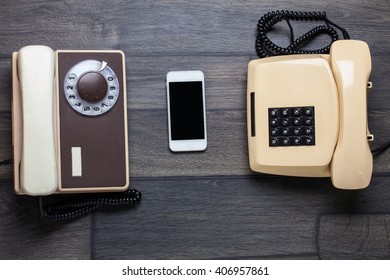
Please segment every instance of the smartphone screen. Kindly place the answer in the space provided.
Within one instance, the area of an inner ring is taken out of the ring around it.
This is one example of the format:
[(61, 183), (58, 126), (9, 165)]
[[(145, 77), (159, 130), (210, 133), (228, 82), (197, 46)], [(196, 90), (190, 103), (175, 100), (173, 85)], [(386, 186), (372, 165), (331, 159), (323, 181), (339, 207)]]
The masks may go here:
[(171, 129), (171, 140), (189, 140), (204, 139), (205, 137), (204, 111), (203, 104), (204, 104), (203, 97), (203, 86), (202, 81), (187, 81), (183, 82), (169, 82), (170, 123)]

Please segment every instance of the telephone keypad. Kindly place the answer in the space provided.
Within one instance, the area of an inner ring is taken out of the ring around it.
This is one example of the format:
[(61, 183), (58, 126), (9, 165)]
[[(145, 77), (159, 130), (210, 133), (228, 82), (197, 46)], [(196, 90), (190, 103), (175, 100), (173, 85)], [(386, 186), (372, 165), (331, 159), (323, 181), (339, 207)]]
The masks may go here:
[(302, 107), (294, 107), (272, 108), (268, 108), (269, 118), (269, 146), (275, 147), (280, 146), (308, 146), (315, 145), (314, 106), (310, 106)]

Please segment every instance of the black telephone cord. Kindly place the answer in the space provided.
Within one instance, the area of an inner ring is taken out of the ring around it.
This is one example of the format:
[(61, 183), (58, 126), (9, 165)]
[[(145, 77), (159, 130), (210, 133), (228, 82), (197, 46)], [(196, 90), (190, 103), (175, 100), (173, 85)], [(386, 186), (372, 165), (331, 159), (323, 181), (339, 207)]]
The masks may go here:
[[(141, 202), (142, 196), (141, 192), (140, 192), (135, 189), (130, 189), (124, 192), (104, 193), (89, 196), (85, 198), (63, 203), (57, 203), (50, 205), (44, 205), (43, 199), (42, 195), (38, 197), (38, 205), (40, 218), (47, 222), (63, 222), (73, 220), (96, 210), (102, 207), (129, 207)], [(0, 162), (0, 166), (13, 164), (13, 159), (8, 159)]]
[(73, 220), (85, 215), (102, 207), (129, 207), (139, 203), (142, 198), (142, 194), (138, 191), (134, 189), (130, 189), (124, 192), (99, 194), (86, 198), (74, 201), (62, 203), (58, 203), (51, 205), (44, 205), (43, 197), (38, 197), (39, 212), (41, 219), (47, 222), (63, 222)]
[[(277, 11), (269, 12), (261, 17), (258, 22), (257, 28), (256, 51), (259, 57), (262, 58), (279, 55), (302, 54), (322, 54), (329, 53), (331, 44), (338, 39), (337, 31), (333, 27), (339, 29), (343, 35), (344, 39), (350, 39), (348, 32), (343, 28), (329, 20), (326, 15), (326, 12), (308, 12), (286, 11)], [(286, 49), (275, 44), (268, 38), (267, 34), (273, 26), (283, 20), (287, 21), (290, 31), (290, 44)], [(294, 39), (294, 35), (293, 28), (289, 20), (312, 21), (324, 21), (327, 25), (319, 25), (297, 39)], [(328, 34), (331, 38), (331, 43), (325, 47), (315, 50), (301, 50), (300, 48), (321, 34)], [(377, 156), (382, 153), (390, 147), (390, 141), (372, 150), (373, 156)]]
[[(285, 11), (281, 11), (276, 11), (270, 12), (261, 17), (258, 22), (257, 28), (256, 51), (259, 57), (262, 58), (277, 55), (304, 54), (320, 54), (329, 53), (331, 44), (338, 39), (338, 35), (336, 29), (339, 29), (342, 33), (345, 40), (350, 38), (348, 33), (345, 29), (330, 21), (327, 17), (325, 12), (307, 12)], [(268, 38), (267, 34), (273, 26), (284, 19), (286, 21), (290, 30), (290, 45), (284, 48), (275, 44)], [(311, 21), (321, 21), (325, 22), (325, 25), (320, 25), (312, 29), (300, 37), (295, 39), (292, 25), (291, 25), (290, 20)], [(329, 35), (331, 39), (331, 43), (322, 48), (314, 50), (302, 50), (301, 48), (307, 43), (313, 40), (313, 39), (321, 34), (325, 34)]]

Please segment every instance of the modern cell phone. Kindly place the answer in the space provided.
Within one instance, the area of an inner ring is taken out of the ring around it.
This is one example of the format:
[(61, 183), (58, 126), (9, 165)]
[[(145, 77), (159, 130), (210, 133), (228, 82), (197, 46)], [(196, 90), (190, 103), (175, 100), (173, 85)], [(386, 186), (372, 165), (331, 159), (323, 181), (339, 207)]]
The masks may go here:
[(167, 74), (166, 82), (167, 88), (168, 127), (169, 137), (169, 149), (174, 152), (195, 151), (202, 151), (206, 149), (207, 145), (206, 113), (205, 98), (204, 75), (202, 71), (172, 71)]

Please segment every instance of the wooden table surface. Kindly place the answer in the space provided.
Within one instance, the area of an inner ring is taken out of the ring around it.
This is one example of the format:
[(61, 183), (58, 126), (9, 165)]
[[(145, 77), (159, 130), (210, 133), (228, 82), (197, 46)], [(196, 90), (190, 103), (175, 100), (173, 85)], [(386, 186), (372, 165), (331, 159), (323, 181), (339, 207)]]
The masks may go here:
[[(375, 158), (373, 179), (369, 188), (359, 191), (343, 191), (333, 188), (329, 178), (318, 179), (275, 176), (252, 173), (248, 164), (246, 117), (246, 78), (248, 62), (256, 57), (254, 46), (257, 21), (265, 13), (272, 10), (327, 11), (328, 17), (348, 30), (352, 38), (366, 41), (371, 49), (373, 68), (371, 77), (374, 87), (368, 98), (369, 129), (375, 136), (374, 148), (390, 140), (389, 108), (390, 68), (390, 2), (386, 0), (360, 1), (287, 1), (224, 1), (220, 0), (180, 1), (159, 0), (149, 1), (38, 1), (2, 0), (0, 10), (0, 160), (12, 158), (11, 123), (11, 53), (26, 45), (43, 44), (55, 49), (121, 49), (126, 53), (130, 173), (131, 186), (143, 192), (143, 202), (137, 207), (129, 210), (98, 212), (67, 224), (45, 224), (38, 219), (36, 198), (15, 195), (13, 191), (13, 171), (10, 165), (0, 167), (0, 259), (236, 259), (320, 259), (319, 230), (324, 217), (330, 215), (382, 217), (390, 213), (390, 151), (386, 152)], [(205, 75), (208, 134), (208, 149), (202, 153), (172, 154), (168, 147), (165, 78), (167, 71), (201, 69)], [(390, 258), (390, 240), (386, 240), (384, 253), (375, 257)], [(361, 254), (362, 246), (357, 246), (361, 252), (346, 254), (346, 258), (357, 256), (371, 258), (370, 254)], [(288, 35), (283, 32), (275, 37), (287, 41)], [(331, 236), (337, 239), (343, 245), (343, 236)], [(324, 258), (343, 258), (330, 254)], [(365, 245), (365, 237), (356, 240)]]

